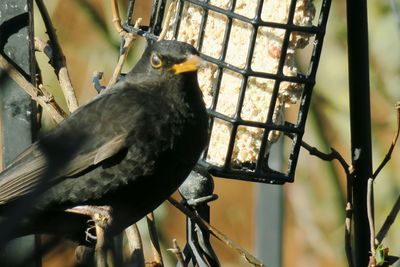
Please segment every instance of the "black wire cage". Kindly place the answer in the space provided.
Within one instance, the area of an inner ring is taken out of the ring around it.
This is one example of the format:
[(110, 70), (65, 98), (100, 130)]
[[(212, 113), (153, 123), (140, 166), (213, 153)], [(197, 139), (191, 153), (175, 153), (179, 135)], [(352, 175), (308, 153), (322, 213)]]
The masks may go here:
[[(123, 26), (125, 30), (139, 34), (149, 41), (156, 41), (164, 26), (166, 33), (166, 39), (175, 39), (191, 43), (200, 51), (201, 57), (208, 62), (209, 68), (199, 75), (199, 82), (206, 100), (210, 117), (210, 127), (209, 144), (198, 163), (197, 169), (205, 170), (214, 176), (266, 183), (281, 184), (294, 181), (294, 175), (321, 52), (331, 1), (321, 0), (317, 22), (313, 23), (316, 10), (313, 0), (291, 0), (279, 1), (257, 0), (248, 1), (238, 0), (153, 0), (149, 26), (134, 28), (132, 20), (135, 7), (135, 0), (129, 0), (127, 19)], [(274, 157), (269, 149), (279, 139), (286, 139), (289, 147), (283, 168), (276, 169), (271, 166), (270, 159)], [(307, 68), (301, 73), (295, 65), (295, 59), (298, 53), (306, 54)], [(284, 119), (285, 109), (291, 106), (292, 119)], [(172, 16), (166, 16), (167, 11), (172, 12)]]

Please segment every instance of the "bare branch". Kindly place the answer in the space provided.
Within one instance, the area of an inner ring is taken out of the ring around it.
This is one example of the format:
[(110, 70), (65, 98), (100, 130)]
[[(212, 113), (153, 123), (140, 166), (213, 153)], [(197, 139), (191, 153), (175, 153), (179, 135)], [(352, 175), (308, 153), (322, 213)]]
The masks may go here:
[[(129, 52), (134, 40), (138, 37), (136, 34), (125, 31), (122, 27), (121, 23), (121, 19), (119, 13), (118, 3), (117, 0), (111, 0), (112, 13), (113, 19), (113, 23), (114, 27), (117, 32), (124, 40), (124, 45), (123, 50), (119, 58), (117, 65), (109, 82), (107, 85), (106, 90), (108, 89), (117, 82), (120, 76), (123, 65), (125, 62)], [(138, 18), (135, 23), (134, 27), (139, 28), (142, 19)]]
[(112, 20), (115, 30), (122, 36), (124, 36), (125, 35), (124, 30), (121, 25), (121, 19), (119, 13), (118, 1), (116, 0), (111, 0), (111, 4), (113, 20)]
[(183, 253), (178, 244), (176, 239), (173, 239), (173, 248), (168, 249), (166, 250), (171, 252), (175, 255), (177, 260), (180, 267), (185, 267), (187, 266), (184, 261), (184, 258)]
[(61, 47), (58, 40), (55, 30), (48, 12), (46, 7), (42, 0), (35, 0), (42, 17), (49, 37), (50, 45), (52, 48), (52, 57), (50, 58), (50, 62), (53, 67), (58, 78), (60, 83), (61, 88), (65, 97), (69, 111), (71, 112), (75, 111), (78, 107), (78, 103), (72, 83), (69, 74), (66, 64), (66, 59), (64, 55)]
[[(132, 33), (123, 32), (127, 33), (123, 35), (124, 41), (124, 46), (123, 51), (119, 58), (117, 65), (111, 78), (106, 88), (107, 89), (108, 89), (117, 82), (120, 76), (123, 65), (125, 62), (128, 55), (129, 51), (132, 46), (133, 42), (137, 37), (136, 35)], [(138, 28), (140, 24), (142, 19), (140, 17), (135, 23), (135, 28)]]
[[(329, 148), (331, 149), (331, 153), (325, 153), (310, 145), (304, 141), (301, 141), (301, 146), (309, 152), (309, 154), (317, 157), (325, 161), (329, 161), (338, 160), (341, 165), (343, 168), (347, 176), (349, 176), (351, 172), (351, 167), (345, 160), (338, 151), (333, 148)], [(294, 135), (290, 133), (285, 133), (285, 135), (292, 139), (294, 138)]]
[(51, 60), (53, 56), (53, 52), (50, 46), (47, 42), (45, 42), (39, 37), (34, 37), (34, 43), (35, 51), (42, 52)]
[(143, 250), (143, 246), (139, 230), (137, 226), (137, 224), (134, 224), (125, 229), (125, 233), (127, 238), (130, 254), (130, 262), (133, 263), (134, 261), (136, 267), (145, 267), (145, 260)]
[(9, 76), (13, 80), (41, 106), (42, 106), (44, 111), (49, 113), (55, 122), (58, 123), (65, 119), (65, 114), (50, 95), (49, 93), (45, 93), (44, 89), (42, 88), (43, 92), (38, 89), (31, 84), (11, 63), (9, 63), (7, 59), (0, 55), (0, 68), (6, 71)]
[(187, 216), (191, 218), (199, 227), (207, 231), (230, 248), (231, 248), (237, 252), (249, 263), (257, 267), (267, 266), (239, 245), (230, 239), (215, 228), (205, 221), (198, 215), (171, 197), (167, 200), (174, 206)]
[(146, 217), (150, 238), (154, 261), (157, 266), (164, 266), (160, 247), (159, 240), (156, 227), (155, 220), (153, 212), (147, 214)]
[(399, 195), (395, 203), (382, 226), (378, 232), (376, 236), (376, 243), (379, 244), (382, 242), (387, 233), (391, 226), (394, 222), (400, 210), (400, 195)]
[(397, 112), (397, 131), (394, 138), (393, 139), (389, 149), (385, 157), (381, 163), (373, 174), (372, 178), (375, 179), (380, 172), (387, 163), (391, 158), (392, 153), (397, 142), (398, 138), (400, 134), (400, 102), (397, 102), (395, 106), (395, 108)]
[(331, 153), (327, 154), (322, 152), (315, 147), (310, 146), (310, 145), (303, 141), (302, 140), (301, 145), (301, 146), (311, 153), (309, 154), (315, 156), (325, 161), (329, 161), (338, 160), (341, 165), (346, 173), (346, 174), (350, 174), (350, 169), (349, 165), (344, 159), (339, 152), (332, 148), (331, 149)]
[[(331, 149), (331, 153), (326, 153), (322, 152), (315, 147), (313, 147), (304, 141), (302, 141), (301, 146), (305, 149), (312, 155), (317, 157), (325, 161), (333, 161), (334, 159), (338, 160), (344, 170), (346, 174), (347, 188), (347, 198), (345, 224), (345, 249), (347, 261), (349, 266), (352, 267), (354, 266), (353, 255), (352, 251), (351, 236), (352, 228), (351, 228), (353, 212), (352, 203), (353, 202), (352, 193), (353, 184), (352, 181), (353, 177), (352, 175), (353, 171), (353, 167), (346, 162), (339, 152), (332, 148)], [(293, 138), (294, 136), (288, 133), (285, 133), (288, 137)]]

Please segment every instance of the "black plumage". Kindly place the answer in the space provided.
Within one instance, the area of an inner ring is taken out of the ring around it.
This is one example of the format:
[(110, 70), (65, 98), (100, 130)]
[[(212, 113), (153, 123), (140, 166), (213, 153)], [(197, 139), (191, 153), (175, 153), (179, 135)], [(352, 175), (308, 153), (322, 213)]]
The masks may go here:
[[(198, 52), (190, 45), (175, 41), (160, 41), (148, 46), (137, 65), (126, 75), (125, 79), (80, 108), (56, 128), (35, 143), (17, 158), (13, 164), (0, 174), (0, 209), (3, 214), (8, 209), (20, 208), (22, 203), (31, 197), (35, 190), (40, 189), (40, 194), (36, 196), (31, 204), (32, 211), (19, 222), (21, 233), (32, 232), (64, 232), (68, 235), (84, 235), (83, 229), (87, 227), (86, 222), (76, 215), (63, 212), (65, 209), (80, 205), (111, 206), (113, 220), (109, 233), (117, 233), (138, 220), (159, 205), (179, 187), (196, 163), (206, 143), (207, 129), (207, 114), (197, 81), (196, 72), (199, 63)], [(53, 166), (53, 172), (49, 172), (49, 167)]]

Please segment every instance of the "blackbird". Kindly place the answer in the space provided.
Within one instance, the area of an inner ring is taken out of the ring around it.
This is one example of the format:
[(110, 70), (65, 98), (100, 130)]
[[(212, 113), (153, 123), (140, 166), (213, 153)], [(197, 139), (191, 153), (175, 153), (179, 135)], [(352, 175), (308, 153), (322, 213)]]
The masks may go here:
[(2, 217), (8, 211), (28, 207), (32, 210), (15, 222), (14, 231), (19, 234), (45, 232), (62, 234), (81, 239), (87, 226), (87, 218), (70, 213), (65, 213), (65, 209), (83, 205), (106, 206), (111, 208), (112, 222), (108, 230), (110, 234), (116, 234), (140, 219), (159, 205), (178, 188), (188, 175), (198, 160), (207, 140), (208, 117), (197, 80), (197, 71), (200, 61), (197, 50), (188, 44), (176, 41), (160, 41), (148, 45), (143, 55), (134, 68), (119, 82), (73, 113), (56, 128), (33, 144), (15, 160), (13, 164), (0, 174), (0, 213)]

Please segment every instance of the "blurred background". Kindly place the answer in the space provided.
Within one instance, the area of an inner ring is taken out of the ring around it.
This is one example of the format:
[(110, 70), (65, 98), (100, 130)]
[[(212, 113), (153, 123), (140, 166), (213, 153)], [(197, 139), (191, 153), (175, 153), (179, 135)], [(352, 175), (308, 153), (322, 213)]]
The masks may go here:
[[(282, 266), (346, 266), (344, 247), (345, 174), (337, 162), (324, 162), (302, 150), (298, 162), (295, 183), (283, 185), (284, 204), (282, 208), (284, 219), (283, 225)], [(95, 71), (104, 71), (103, 84), (108, 81), (118, 60), (120, 36), (113, 30), (110, 0), (47, 0), (46, 3), (65, 54), (71, 77), (81, 106), (97, 94), (92, 84), (92, 76)], [(345, 1), (333, 1), (311, 106), (304, 137), (306, 142), (326, 152), (332, 147), (339, 151), (346, 160), (350, 162), (350, 141), (348, 93)], [(373, 149), (373, 161), (376, 168), (385, 155), (396, 130), (396, 116), (394, 105), (400, 98), (400, 18), (398, 12), (400, 1), (396, 0), (391, 1), (369, 0), (368, 5), (369, 19), (371, 98)], [(211, 224), (252, 253), (256, 253), (256, 235), (261, 236), (256, 230), (257, 203), (264, 188), (274, 186), (215, 178), (215, 192), (220, 198), (211, 203)], [(391, 160), (375, 182), (376, 225), (379, 230), (400, 191), (400, 165), (399, 148), (396, 148)], [(176, 238), (182, 248), (185, 243), (185, 218), (175, 208), (165, 203), (155, 213), (164, 248), (172, 247), (172, 239)], [(45, 256), (43, 266), (73, 266), (74, 244), (64, 243)], [(65, 102), (59, 91), (58, 82), (44, 55), (36, 53), (44, 79), (44, 84), (55, 96), (57, 101), (65, 107)], [(216, 240), (211, 241), (223, 266), (248, 266), (237, 254)], [(384, 242), (392, 254), (400, 255), (400, 243), (398, 239), (400, 224), (397, 219)], [(143, 17), (143, 25), (147, 25), (152, 1), (136, 0), (135, 17)], [(123, 71), (128, 71), (135, 63), (145, 43), (143, 40), (137, 40)], [(35, 35), (48, 40), (39, 13), (35, 11)], [(120, 1), (121, 14), (124, 18), (127, 1)], [(55, 126), (45, 119), (44, 125), (47, 129)], [(173, 259), (172, 255), (164, 250), (164, 258)], [(299, 68), (304, 60), (298, 55)], [(266, 223), (272, 220), (266, 213)], [(315, 4), (320, 6), (320, 1), (316, 0)], [(145, 252), (151, 253), (148, 247)]]

